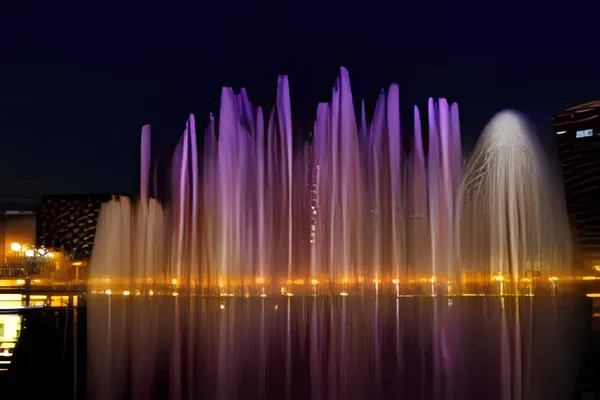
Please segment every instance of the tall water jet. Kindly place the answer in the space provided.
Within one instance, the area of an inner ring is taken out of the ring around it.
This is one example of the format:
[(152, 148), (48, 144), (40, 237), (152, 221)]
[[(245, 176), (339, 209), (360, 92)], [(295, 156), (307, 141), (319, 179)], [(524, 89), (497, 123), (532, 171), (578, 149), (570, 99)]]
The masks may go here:
[(429, 228), (429, 219), (427, 195), (427, 172), (423, 147), (423, 141), (419, 109), (415, 105), (414, 112), (414, 133), (412, 143), (412, 148), (407, 169), (407, 186), (410, 190), (407, 200), (407, 252), (410, 257), (408, 261), (408, 279), (412, 280), (431, 274), (431, 251), (430, 242), (431, 232)]
[(533, 284), (544, 284), (554, 288), (559, 280), (568, 279), (570, 275), (570, 250), (569, 230), (564, 197), (559, 189), (558, 177), (549, 164), (536, 138), (525, 119), (515, 111), (505, 111), (496, 115), (486, 126), (466, 167), (460, 193), (460, 254), (462, 270), (469, 276), (471, 281), (496, 282), (500, 291), (531, 291)]
[(455, 226), (458, 222), (456, 218), (456, 205), (457, 189), (459, 185), (461, 163), (460, 154), (460, 133), (458, 129), (458, 110), (456, 105), (451, 106), (456, 109), (454, 118), (450, 118), (450, 107), (445, 99), (440, 99), (437, 104), (431, 98), (428, 105), (429, 113), (428, 187), (429, 193), (429, 210), (431, 246), (431, 293), (434, 294), (439, 283), (447, 292), (457, 278), (456, 273), (457, 257), (455, 253), (456, 243), (454, 239)]

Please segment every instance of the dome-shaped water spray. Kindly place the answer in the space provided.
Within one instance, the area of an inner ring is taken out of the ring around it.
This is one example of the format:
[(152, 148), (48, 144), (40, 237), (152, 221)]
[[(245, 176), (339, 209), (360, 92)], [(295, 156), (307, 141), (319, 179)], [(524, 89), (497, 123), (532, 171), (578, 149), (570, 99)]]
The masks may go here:
[(534, 282), (556, 285), (558, 280), (570, 277), (570, 236), (564, 197), (561, 193), (557, 175), (550, 166), (540, 145), (527, 120), (516, 111), (503, 111), (494, 116), (485, 128), (465, 169), (461, 186), (459, 206), (461, 254), (460, 259), (463, 273), (477, 281), (495, 281), (507, 291), (509, 281), (513, 290), (531, 290)]

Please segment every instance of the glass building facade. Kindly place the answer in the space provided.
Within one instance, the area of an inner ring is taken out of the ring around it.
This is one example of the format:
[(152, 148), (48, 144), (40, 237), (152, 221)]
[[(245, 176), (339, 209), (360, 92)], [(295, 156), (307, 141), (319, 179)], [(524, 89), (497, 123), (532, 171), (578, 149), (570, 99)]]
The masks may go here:
[(553, 117), (552, 121), (562, 169), (568, 212), (573, 234), (574, 266), (586, 275), (600, 272), (600, 100), (570, 107)]

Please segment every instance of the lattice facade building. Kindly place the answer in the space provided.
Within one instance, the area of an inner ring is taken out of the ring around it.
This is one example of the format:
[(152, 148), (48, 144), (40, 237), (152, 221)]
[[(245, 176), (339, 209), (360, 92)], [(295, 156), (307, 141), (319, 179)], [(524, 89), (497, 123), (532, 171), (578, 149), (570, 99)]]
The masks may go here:
[(102, 203), (111, 199), (111, 194), (89, 194), (87, 195), (55, 195), (42, 197), (41, 203), (37, 217), (37, 245), (58, 251), (63, 251), (73, 260), (89, 260), (94, 242), (99, 211)]

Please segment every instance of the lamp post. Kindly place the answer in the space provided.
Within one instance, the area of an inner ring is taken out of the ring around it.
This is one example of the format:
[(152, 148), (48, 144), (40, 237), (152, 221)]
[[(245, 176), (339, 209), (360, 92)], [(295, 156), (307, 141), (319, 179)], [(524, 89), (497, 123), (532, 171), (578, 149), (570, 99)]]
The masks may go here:
[(41, 269), (41, 265), (48, 262), (51, 259), (55, 257), (54, 253), (42, 247), (37, 249), (27, 245), (14, 242), (10, 246), (11, 249), (21, 261), (25, 269), (25, 278), (28, 279), (31, 274), (39, 271), (34, 271), (37, 269)]

